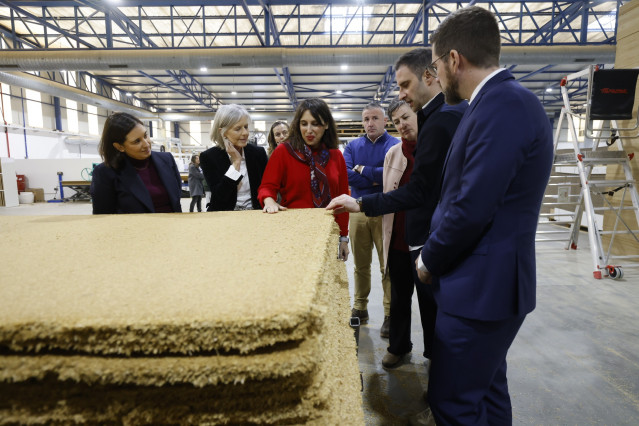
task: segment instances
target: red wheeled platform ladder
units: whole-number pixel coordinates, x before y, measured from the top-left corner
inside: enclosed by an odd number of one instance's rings
[[[639,197],[630,164],[635,155],[624,151],[623,140],[639,137],[639,116],[633,127],[621,128],[617,125],[618,120],[628,120],[633,118],[636,82],[639,71],[622,69],[600,70],[594,65],[584,70],[570,75],[562,80],[560,88],[564,105],[557,123],[554,139],[555,151],[555,162],[540,214],[540,224],[549,223],[561,225],[565,227],[542,228],[538,230],[537,242],[566,241],[566,249],[577,249],[584,210],[586,214],[584,226],[588,227],[588,232],[594,277],[600,279],[604,276],[619,280],[624,274],[624,267],[639,267]],[[615,237],[621,234],[629,235],[637,254],[614,255]],[[571,105],[568,92],[568,86],[575,84],[582,88],[587,77],[587,101],[585,105]],[[597,222],[597,214],[613,214],[614,222],[612,229],[603,231],[603,225]],[[608,166],[615,166],[624,173],[621,179],[606,179]],[[610,235],[606,248],[602,242],[602,235]],[[634,211],[634,215],[621,214],[628,211]]]

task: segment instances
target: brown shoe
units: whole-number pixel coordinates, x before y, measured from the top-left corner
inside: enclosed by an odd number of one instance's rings
[[[366,310],[356,310],[358,309],[353,308],[351,312],[351,317],[357,317],[360,319],[360,323],[363,324],[363,323],[367,323],[369,319],[368,311]]]
[[[385,316],[384,319],[382,326],[380,330],[380,337],[385,338],[389,338],[390,320],[390,316]]]
[[[401,355],[396,355],[389,352],[387,352],[384,356],[382,360],[382,363],[383,367],[388,368],[394,368],[400,365],[400,364],[403,359],[405,354]]]

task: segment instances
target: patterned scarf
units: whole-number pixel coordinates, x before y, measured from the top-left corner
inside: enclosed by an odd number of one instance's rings
[[[293,149],[289,142],[284,142],[283,144],[292,156],[299,161],[309,166],[310,170],[312,196],[315,207],[326,207],[329,203],[331,199],[328,180],[325,172],[325,168],[330,157],[329,151],[323,143],[320,150],[314,153],[305,143],[303,153]]]

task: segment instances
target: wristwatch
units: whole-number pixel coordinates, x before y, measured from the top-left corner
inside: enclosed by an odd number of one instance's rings
[[[359,207],[361,212],[363,212],[362,199],[361,195],[360,197],[359,197],[355,200]]]

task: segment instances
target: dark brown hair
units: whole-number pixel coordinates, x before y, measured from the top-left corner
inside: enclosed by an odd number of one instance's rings
[[[298,106],[290,127],[289,141],[294,150],[303,151],[305,143],[300,131],[300,124],[301,118],[305,111],[309,111],[315,120],[327,127],[320,142],[325,144],[328,149],[334,149],[338,148],[339,140],[337,136],[337,131],[335,122],[328,106],[322,99],[316,98],[303,100]]]
[[[499,60],[501,44],[499,28],[494,13],[477,6],[471,6],[459,9],[448,16],[431,35],[430,42],[436,49],[435,56],[444,55],[454,49],[464,56],[473,66],[484,68],[499,66]],[[445,56],[442,60],[447,61],[449,57]]]
[[[413,74],[415,74],[420,81],[425,71],[426,71],[432,60],[432,48],[421,47],[412,50],[399,57],[395,64],[395,70],[396,70],[403,66],[407,67]]]
[[[127,113],[116,112],[109,116],[105,122],[99,145],[99,153],[107,166],[118,170],[122,166],[124,159],[123,154],[114,147],[112,143],[124,143],[129,132],[138,124],[143,125],[142,121]]]

